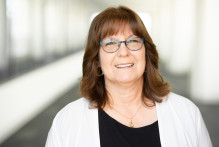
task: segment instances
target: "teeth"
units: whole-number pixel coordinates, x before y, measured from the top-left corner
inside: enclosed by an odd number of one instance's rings
[[[117,68],[121,68],[133,66],[135,64],[126,64],[122,65],[116,65]]]

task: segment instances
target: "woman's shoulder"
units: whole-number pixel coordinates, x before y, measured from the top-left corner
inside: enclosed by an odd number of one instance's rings
[[[54,123],[63,123],[61,124],[71,122],[71,120],[75,120],[75,118],[80,118],[84,111],[85,110],[89,107],[89,101],[85,98],[81,97],[83,98],[80,98],[72,102],[71,102],[61,109],[56,115],[54,119]]]
[[[69,103],[58,112],[61,113],[65,113],[66,111],[70,111],[79,109],[83,109],[86,105],[89,105],[89,101],[85,98],[83,97],[81,98],[80,98],[76,100]]]
[[[58,112],[53,120],[52,126],[49,133],[48,138],[48,144],[53,144],[50,146],[54,146],[54,142],[60,144],[60,146],[67,146],[65,145],[69,143],[74,143],[74,142],[77,137],[76,137],[80,131],[83,126],[82,126],[84,118],[84,117],[89,111],[89,101],[85,98],[79,98],[79,99],[72,102],[68,104]],[[69,138],[74,138],[70,140],[69,139]]]
[[[169,109],[167,110],[173,111],[173,109],[175,113],[182,114],[186,114],[186,115],[188,114],[193,116],[194,118],[196,114],[200,113],[198,108],[193,101],[185,97],[171,92],[172,93],[170,93],[163,99],[162,103],[159,104],[159,107],[164,110]]]
[[[170,101],[172,104],[179,105],[177,104],[185,106],[196,107],[196,106],[192,100],[185,97],[171,92],[167,97],[167,101]]]

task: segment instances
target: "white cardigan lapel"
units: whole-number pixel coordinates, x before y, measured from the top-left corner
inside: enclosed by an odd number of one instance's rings
[[[156,103],[156,105],[158,121],[160,136],[161,143],[162,147],[173,147],[171,146],[178,147],[189,147],[193,146],[189,139],[187,134],[183,128],[182,122],[180,121],[179,117],[173,108],[171,102],[170,103],[171,95],[169,95],[168,99],[164,99],[162,103]],[[185,119],[184,121],[186,121]]]
[[[78,142],[78,146],[76,147],[100,147],[100,143],[99,128],[98,113],[98,109],[88,109],[89,106],[87,104],[85,107],[83,121],[82,119],[81,132],[80,137],[77,138],[80,139],[76,142]]]

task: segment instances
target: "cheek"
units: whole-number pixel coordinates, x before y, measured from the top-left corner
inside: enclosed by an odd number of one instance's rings
[[[146,62],[145,53],[142,58],[142,63],[143,61],[144,66],[146,66]]]
[[[139,68],[140,72],[144,72],[146,67],[146,63],[145,52],[142,52],[138,59],[140,63],[139,66],[140,64]]]
[[[104,61],[103,54],[101,48],[99,50],[99,67],[100,65],[102,69],[102,64]]]
[[[99,64],[101,68],[104,67],[104,62],[105,62],[102,54],[100,52],[99,57]]]
[[[142,50],[142,52],[140,54],[138,60],[139,58],[139,60],[142,64],[143,65],[144,65],[145,67],[146,63],[145,50],[146,49]]]
[[[102,70],[103,71],[105,71],[109,65],[110,64],[110,60],[108,56],[106,55],[101,51],[100,50],[99,57],[99,63]]]

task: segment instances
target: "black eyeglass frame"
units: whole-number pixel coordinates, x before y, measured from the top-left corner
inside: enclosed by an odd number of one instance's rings
[[[112,40],[118,42],[118,49],[114,50],[116,51],[110,52],[105,50],[103,46],[102,47],[103,42],[108,41],[108,39],[106,40],[100,41],[100,45],[103,49],[105,52],[110,53],[114,53],[118,51],[121,45],[121,43],[124,43],[127,48],[132,51],[136,51],[141,49],[145,41],[145,39],[140,37],[135,37],[128,39],[124,41]],[[127,45],[127,41],[132,40],[130,39],[135,39],[133,38],[138,38],[142,39],[143,42],[141,47],[138,49],[136,49],[132,50],[134,49],[129,49]]]

